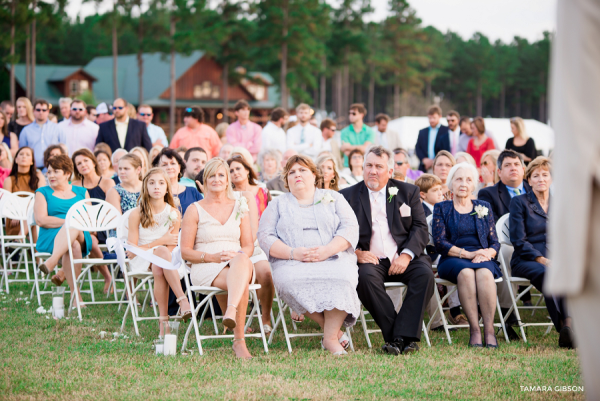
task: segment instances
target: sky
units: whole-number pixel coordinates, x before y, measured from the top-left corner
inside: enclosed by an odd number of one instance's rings
[[[541,39],[543,31],[551,31],[555,30],[556,10],[556,0],[409,0],[409,4],[416,10],[418,17],[422,19],[423,26],[431,25],[443,32],[450,30],[459,34],[464,39],[468,39],[476,32],[481,32],[493,41],[500,39],[508,44],[516,35],[532,41]],[[67,9],[68,14],[74,19],[77,15],[86,16],[96,13],[96,6],[94,2],[82,4],[82,0],[71,0]],[[368,18],[368,20],[379,21],[386,18],[388,14],[388,0],[370,0],[375,11]],[[106,0],[100,4],[99,12],[104,12],[111,8],[112,1]],[[327,0],[334,5],[341,0]]]

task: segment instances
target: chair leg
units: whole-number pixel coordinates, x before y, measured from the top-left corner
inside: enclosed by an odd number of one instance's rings
[[[365,318],[363,309],[361,304],[360,318],[362,323],[363,330],[368,347],[368,348],[372,348],[372,345],[369,336],[368,330],[367,323]]]
[[[449,345],[453,344],[452,343],[451,337],[448,328],[448,323],[445,317],[445,315],[443,309],[443,304],[440,296],[439,291],[436,284],[434,291],[438,305],[439,313],[440,311],[441,316],[440,316],[442,320],[444,329]],[[454,289],[449,291],[450,292],[446,295],[446,299],[450,295],[455,291],[456,291],[457,286],[454,286]]]
[[[354,346],[351,334],[350,328],[348,327],[346,327],[346,335],[348,336],[349,342],[349,346],[352,351],[355,352]]]
[[[252,290],[252,297],[254,301],[254,307],[257,318],[259,322],[260,331],[265,353],[268,353],[268,348],[267,341],[264,330],[264,326],[262,320],[262,316],[261,314],[259,301],[256,290]]]
[[[213,299],[211,296],[211,298],[208,302],[212,317],[213,324],[215,333],[215,335],[218,335],[219,333],[217,322],[216,314],[215,314],[213,302],[212,303]],[[206,311],[206,306],[204,311],[203,316],[205,315]]]
[[[427,329],[424,322],[423,322],[422,326],[422,330],[426,340],[428,347],[431,347],[431,345]]]
[[[497,298],[497,311],[499,315],[500,319],[501,328],[503,332],[505,339],[507,343],[511,343],[510,342],[507,331],[506,330],[505,324],[500,305],[498,296]]]

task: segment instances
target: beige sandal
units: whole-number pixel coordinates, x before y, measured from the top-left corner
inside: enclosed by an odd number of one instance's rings
[[[234,317],[234,319],[223,316],[223,324],[226,328],[233,329],[236,327],[236,322]],[[236,315],[237,313],[237,308],[236,306],[232,304],[228,304],[227,307],[233,307],[236,311]]]
[[[181,319],[185,321],[183,322],[187,322],[192,316],[191,305],[189,310],[183,310],[180,304],[180,310],[177,316],[178,319]],[[184,295],[179,298],[176,299],[176,301],[179,305],[183,300],[187,300],[187,297]]]

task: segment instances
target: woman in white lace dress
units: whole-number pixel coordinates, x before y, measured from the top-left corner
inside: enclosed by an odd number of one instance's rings
[[[129,217],[129,223],[128,242],[144,250],[152,251],[154,255],[171,262],[171,253],[177,245],[181,216],[175,206],[168,176],[162,168],[152,168],[143,179],[140,196],[139,206],[131,210]],[[128,252],[132,272],[145,272],[152,271],[154,278],[154,293],[160,312],[159,322],[169,320],[168,311],[169,286],[173,290],[180,305],[180,317],[187,321],[191,316],[191,308],[188,300],[182,289],[180,273],[176,270],[166,270],[132,253]]]
[[[245,344],[244,332],[249,286],[253,278],[253,267],[250,258],[254,251],[248,203],[246,197],[236,198],[231,187],[231,180],[227,163],[219,158],[212,158],[204,168],[204,182],[205,198],[188,207],[183,222],[181,237],[181,251],[183,259],[192,263],[191,281],[194,286],[214,286],[228,291],[227,295],[216,296],[221,309],[226,311],[223,317],[223,325],[233,330],[234,336],[233,350],[239,358],[252,358]]]
[[[343,345],[347,346],[348,338],[340,331],[341,325],[352,326],[360,314],[360,303],[356,290],[358,282],[358,270],[354,249],[358,242],[358,223],[354,213],[344,197],[334,191],[315,188],[321,178],[314,163],[306,156],[292,156],[288,161],[283,173],[285,185],[291,191],[274,199],[264,212],[259,224],[258,237],[261,248],[268,254],[273,270],[273,280],[279,296],[296,312],[305,315],[319,324],[324,331],[323,346],[335,355],[345,355]]]

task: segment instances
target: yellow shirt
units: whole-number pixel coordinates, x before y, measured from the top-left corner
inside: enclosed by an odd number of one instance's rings
[[[128,116],[125,122],[119,122],[115,119],[116,130],[118,135],[119,143],[120,141],[121,148],[124,148],[127,132],[129,120]]]

